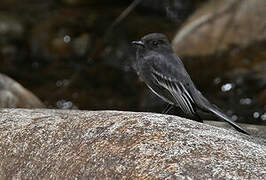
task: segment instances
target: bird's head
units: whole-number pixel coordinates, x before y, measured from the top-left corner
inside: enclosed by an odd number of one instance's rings
[[[170,53],[173,51],[171,45],[168,40],[168,39],[164,34],[158,33],[153,33],[143,36],[140,41],[133,41],[132,44],[138,47],[138,51],[140,51],[143,53],[153,51],[161,53]]]

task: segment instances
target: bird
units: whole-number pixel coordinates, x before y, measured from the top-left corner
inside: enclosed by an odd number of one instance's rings
[[[198,110],[213,114],[223,120],[227,122],[239,132],[249,135],[249,133],[233,121],[215,105],[209,102],[198,89],[197,89],[180,58],[175,54],[167,36],[161,33],[151,33],[144,36],[138,41],[132,41],[132,43],[136,48],[136,58],[135,67],[137,75],[141,78],[151,91],[168,104],[167,108],[165,109],[163,113],[167,113],[171,108],[176,107],[180,108],[184,113],[187,116],[191,119],[199,122],[203,122],[198,113]]]

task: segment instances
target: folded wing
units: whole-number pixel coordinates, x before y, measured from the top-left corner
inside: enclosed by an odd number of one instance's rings
[[[185,113],[192,116],[195,114],[195,103],[192,97],[188,91],[182,83],[182,82],[176,80],[170,77],[168,77],[164,75],[157,71],[153,68],[152,71],[152,75],[154,79],[155,83],[162,87],[168,91],[172,98],[170,101],[174,102],[172,103],[179,106],[182,110]]]

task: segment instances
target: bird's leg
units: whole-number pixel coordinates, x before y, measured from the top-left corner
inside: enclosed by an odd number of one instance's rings
[[[162,112],[162,114],[167,114],[173,107],[173,105],[169,104],[168,103],[166,107]]]

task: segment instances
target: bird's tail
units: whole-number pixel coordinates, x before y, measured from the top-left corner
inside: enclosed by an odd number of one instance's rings
[[[197,106],[204,111],[209,111],[213,113],[220,118],[227,122],[232,126],[238,131],[245,134],[249,135],[249,133],[241,127],[234,122],[225,114],[213,105],[202,95],[200,91],[196,91],[197,95]]]
[[[241,127],[231,120],[230,119],[229,117],[217,109],[213,107],[210,107],[209,110],[210,111],[222,119],[227,122],[232,126],[238,131],[245,134],[250,135],[248,132]]]

